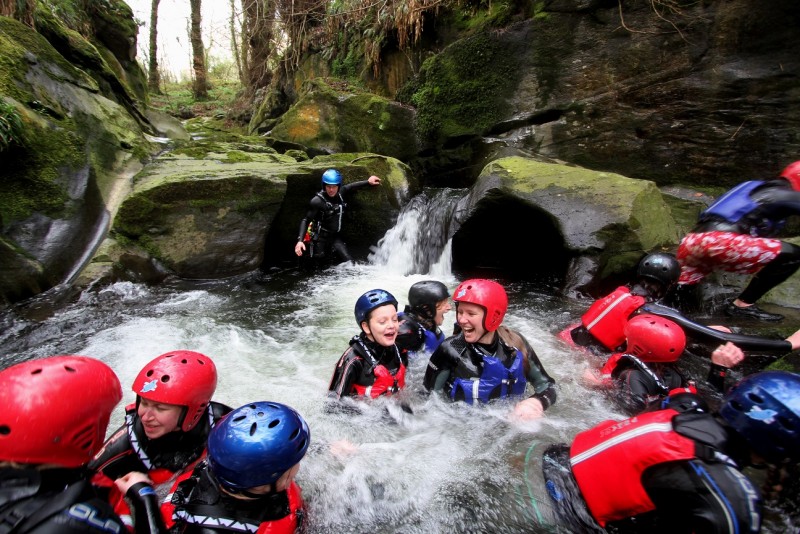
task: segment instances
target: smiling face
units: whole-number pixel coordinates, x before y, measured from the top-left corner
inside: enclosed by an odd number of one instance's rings
[[[141,398],[138,406],[137,413],[142,423],[145,434],[150,439],[155,439],[163,436],[178,429],[180,417],[184,408],[178,405],[159,403],[149,400],[145,398]]]
[[[383,346],[391,346],[395,341],[397,335],[399,323],[395,306],[388,304],[374,309],[368,315],[367,320],[361,323],[362,330],[366,333],[368,338]]]
[[[464,302],[460,302],[457,306],[457,322],[463,331],[465,340],[469,343],[490,343],[493,338],[493,332],[486,331],[483,325],[484,321],[485,311],[483,307],[475,304]]]
[[[339,189],[339,185],[335,185],[325,184],[324,186],[325,192],[328,197],[334,197],[337,193]]]
[[[449,298],[438,302],[436,305],[434,321],[437,326],[441,326],[444,321],[444,315],[453,309],[449,299]]]

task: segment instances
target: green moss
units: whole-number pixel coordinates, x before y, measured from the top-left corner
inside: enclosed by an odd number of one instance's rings
[[[421,70],[420,77],[423,81],[411,100],[417,107],[417,132],[423,139],[432,140],[465,135],[480,135],[500,117],[506,114],[509,108],[507,97],[512,94],[518,83],[521,71],[515,59],[516,54],[510,52],[506,45],[486,34],[481,34],[463,41],[426,61]]]
[[[242,151],[231,151],[227,153],[226,158],[222,161],[225,163],[236,163],[249,162],[253,161],[253,158]]]
[[[66,191],[59,183],[63,177],[85,166],[86,162],[83,142],[78,136],[64,129],[37,128],[26,135],[28,141],[25,146],[16,146],[2,154],[3,178],[0,182],[0,216],[4,227],[11,222],[25,219],[35,212],[39,212],[50,217],[56,218],[65,213],[65,207],[69,198]]]

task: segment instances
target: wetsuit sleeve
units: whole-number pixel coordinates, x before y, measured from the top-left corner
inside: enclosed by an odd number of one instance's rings
[[[364,180],[362,181],[358,181],[343,185],[340,190],[340,193],[344,196],[353,191],[359,189],[363,188],[370,185],[368,180]]]
[[[362,358],[356,355],[351,347],[339,358],[330,383],[328,396],[331,398],[339,399],[350,394],[355,384],[363,369],[364,362]]]
[[[132,510],[132,515],[135,534],[145,534],[149,533],[160,534],[168,532],[163,518],[161,514],[158,496],[154,489],[148,484],[143,482],[139,482],[130,487],[126,493],[126,498],[129,502]]]
[[[539,399],[542,404],[544,410],[546,410],[555,403],[557,399],[556,382],[546,371],[533,348],[524,337],[520,336],[523,347],[523,351],[526,356],[526,377],[528,381],[534,388],[534,393],[532,397]]]
[[[648,407],[648,385],[651,380],[646,374],[637,369],[629,368],[624,370],[615,377],[615,387],[610,393],[617,405],[627,414],[631,416],[643,413]]]
[[[692,532],[696,534],[755,533],[760,531],[761,498],[758,488],[745,476],[734,467],[723,462],[709,462],[696,459],[689,461],[671,462],[657,465],[645,470],[642,476],[642,483],[648,495],[656,506],[660,527],[659,531]]]
[[[96,472],[93,482],[101,486],[111,486],[114,480],[132,471],[140,471],[144,469],[132,450],[125,425],[122,425],[117,431],[108,438],[101,449],[88,465],[88,470]],[[105,476],[109,481],[103,480]]]
[[[302,241],[306,233],[309,223],[317,219],[319,212],[321,208],[318,204],[318,198],[316,195],[309,201],[309,208],[304,218],[301,220],[297,236],[297,241]]]
[[[451,373],[456,367],[460,356],[457,351],[453,348],[451,341],[451,337],[441,343],[431,356],[428,363],[423,380],[423,385],[427,391],[435,391],[442,390],[445,384],[450,377]]]

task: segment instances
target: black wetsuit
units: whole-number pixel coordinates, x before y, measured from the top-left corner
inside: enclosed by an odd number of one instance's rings
[[[0,467],[0,533],[24,534],[29,533],[44,534],[127,533],[127,528],[97,487],[88,482],[89,472],[84,469],[71,469],[57,468],[45,469]],[[160,513],[158,498],[150,486],[144,483],[136,483],[128,491],[126,497],[132,502],[134,510],[133,520],[136,533],[162,533],[166,528]]]
[[[301,525],[304,514],[302,498],[298,487],[293,483],[290,489],[292,496],[286,491],[268,493],[259,498],[249,499],[238,499],[221,491],[218,482],[209,469],[207,462],[203,461],[194,470],[191,477],[181,482],[174,491],[172,502],[175,508],[174,516],[177,522],[170,532],[184,534],[210,534],[220,532],[256,532],[264,523],[271,523],[269,532],[281,534],[298,530]]]
[[[534,392],[531,396],[539,399],[545,410],[557,401],[555,380],[549,376],[532,347],[522,335],[501,325],[497,330],[493,343],[489,346],[479,345],[480,350],[464,340],[463,332],[446,338],[432,354],[427,367],[423,381],[424,387],[429,391],[443,390],[449,395],[454,380],[458,378],[479,378],[483,371],[483,353],[493,355],[508,368],[516,358],[517,348],[522,352],[525,375],[528,382],[533,386]]]
[[[336,398],[359,395],[356,386],[370,387],[377,381],[374,372],[377,365],[384,366],[393,377],[399,372],[403,372],[407,362],[406,357],[395,344],[386,347],[368,339],[363,332],[350,340],[350,345],[340,358],[337,363],[329,385],[329,397]]]
[[[97,471],[113,480],[133,471],[138,471],[147,473],[155,469],[164,469],[174,472],[179,472],[201,457],[205,449],[208,434],[211,428],[211,419],[216,422],[232,410],[229,406],[212,401],[206,413],[189,432],[173,432],[153,440],[149,439],[144,432],[140,419],[135,414],[135,407],[129,408],[127,415],[133,418],[133,432],[136,438],[135,447],[128,432],[127,424],[123,424],[107,441],[89,465],[90,469]]]
[[[313,264],[318,266],[332,260],[332,255],[337,256],[341,262],[354,260],[353,259],[340,235],[349,193],[357,189],[370,185],[368,179],[339,186],[337,194],[332,197],[327,196],[324,188],[312,197],[306,216],[301,220],[297,241],[304,241],[309,223],[313,223],[313,231],[310,242],[306,242],[306,255],[313,260]]]

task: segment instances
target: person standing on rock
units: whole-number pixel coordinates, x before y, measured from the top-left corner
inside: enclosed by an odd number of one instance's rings
[[[793,215],[800,215],[800,160],[787,166],[776,179],[745,181],[731,189],[720,197],[708,208],[701,213],[694,229],[683,238],[677,252],[677,258],[681,265],[681,273],[678,284],[697,284],[713,271],[725,271],[740,274],[754,274],[746,288],[724,308],[728,316],[768,321],[781,321],[782,315],[765,311],[754,305],[763,295],[786,280],[800,268],[800,247],[774,238],[784,225],[787,218]]]
[[[297,242],[294,249],[296,256],[301,257],[306,253],[315,266],[331,261],[335,255],[341,262],[354,261],[340,235],[344,213],[347,206],[347,199],[350,192],[368,185],[373,186],[380,185],[381,179],[374,175],[365,180],[342,185],[342,175],[338,170],[328,169],[322,175],[322,189],[314,195],[310,201],[309,208],[299,227]]]

